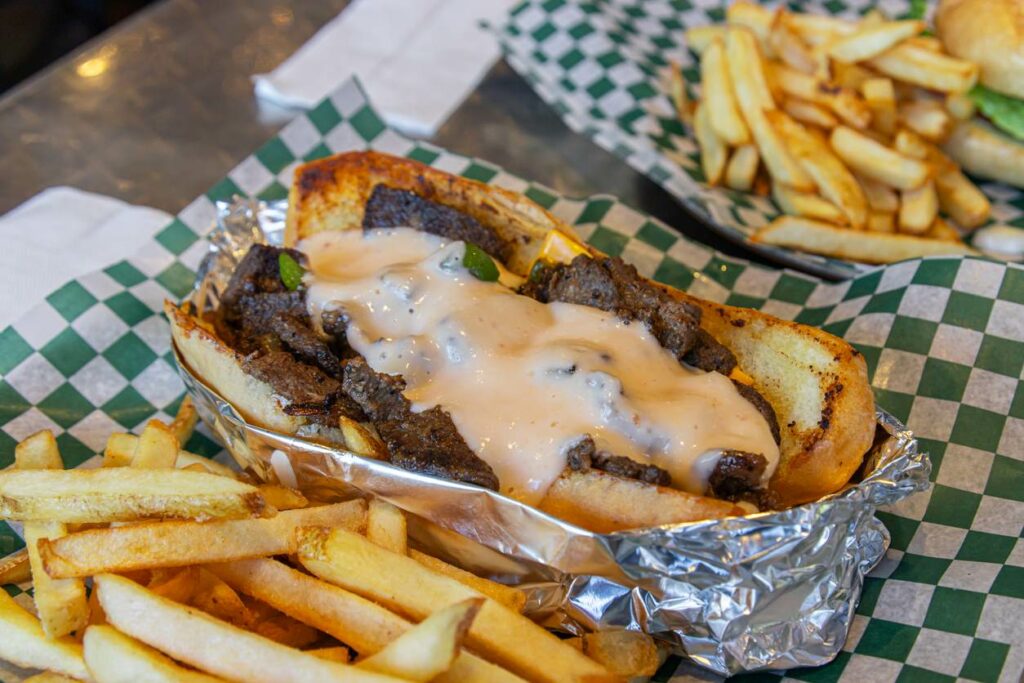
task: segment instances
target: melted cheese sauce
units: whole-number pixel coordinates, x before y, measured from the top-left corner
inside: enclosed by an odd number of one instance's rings
[[[566,466],[566,450],[582,436],[590,433],[600,449],[667,469],[676,488],[702,494],[722,448],[763,454],[768,460],[765,482],[778,462],[778,450],[765,419],[735,389],[726,376],[686,368],[660,346],[641,323],[628,324],[598,309],[565,303],[542,304],[498,284],[479,281],[461,265],[466,245],[407,228],[319,233],[298,245],[310,260],[307,302],[314,320],[325,310],[341,308],[348,318],[347,340],[375,371],[403,376],[415,411],[439,405],[449,412],[469,447],[494,468],[505,494],[536,504]]]

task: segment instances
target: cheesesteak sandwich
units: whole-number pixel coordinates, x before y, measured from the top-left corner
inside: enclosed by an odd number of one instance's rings
[[[337,446],[417,472],[496,490],[578,525],[601,532],[737,515],[811,501],[843,487],[859,467],[875,436],[874,407],[863,358],[848,344],[823,332],[753,311],[703,301],[641,277],[633,267],[582,244],[565,224],[520,195],[383,154],[360,151],[299,166],[291,194],[284,248],[256,244],[242,260],[214,306],[201,302],[166,306],[176,346],[190,369],[255,425]]]

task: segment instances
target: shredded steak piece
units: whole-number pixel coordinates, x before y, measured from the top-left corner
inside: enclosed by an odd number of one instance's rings
[[[701,312],[699,308],[677,300],[640,276],[634,267],[617,258],[594,258],[580,254],[571,263],[542,268],[535,272],[519,292],[545,303],[556,301],[590,306],[614,313],[623,320],[643,322],[662,347],[669,351],[681,362],[705,371],[729,375],[737,365],[735,355],[700,326]],[[777,443],[781,440],[777,418],[771,404],[753,387],[734,382],[741,396],[753,404],[765,418]]]
[[[246,371],[256,378],[271,384],[275,391],[292,405],[306,411],[317,409],[317,412],[327,412],[341,388],[341,383],[318,368],[298,361],[291,354],[284,351],[277,351],[265,355],[247,357],[243,363]]]
[[[703,329],[698,329],[698,343],[681,359],[687,364],[702,370],[710,372],[717,372],[727,376],[737,367],[737,361],[734,354],[730,350],[720,343],[709,333]]]
[[[449,414],[438,406],[417,413],[412,411],[410,402],[402,394],[405,384],[402,378],[375,372],[360,356],[345,362],[342,385],[344,390],[370,417],[387,447],[393,464],[408,470],[474,484],[494,490],[499,489],[499,482],[491,467],[471,450],[457,429]]]
[[[661,486],[670,486],[671,482],[670,474],[665,470],[654,465],[640,463],[624,456],[615,455],[604,451],[598,451],[591,435],[586,435],[573,444],[566,452],[568,467],[576,471],[585,471],[591,468],[619,476]]]
[[[300,360],[317,366],[326,373],[334,377],[341,377],[341,365],[340,361],[330,348],[327,341],[319,337],[310,327],[297,317],[290,315],[284,315],[274,318],[271,324],[271,329],[295,356]]]
[[[365,206],[363,229],[398,227],[410,227],[453,240],[458,240],[474,244],[504,263],[509,259],[513,245],[491,229],[483,225],[473,218],[457,210],[423,198],[413,192],[391,188],[379,183],[374,188]]]
[[[561,264],[541,270],[532,276],[520,292],[545,303],[557,301],[589,306],[613,313],[622,320],[642,322],[663,347],[681,360],[699,341],[700,310],[689,304],[677,300],[639,276],[634,267],[617,258],[594,258],[580,254],[569,265]]]
[[[743,499],[760,487],[761,479],[768,462],[763,455],[734,450],[724,451],[709,478],[709,494],[717,498],[735,501]]]

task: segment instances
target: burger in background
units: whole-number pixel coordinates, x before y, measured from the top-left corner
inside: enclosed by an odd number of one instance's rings
[[[979,83],[968,93],[980,115],[957,124],[943,147],[944,151],[967,171],[975,175],[1024,188],[1024,0],[941,0],[935,15],[936,33],[950,55],[977,63],[980,68]]]

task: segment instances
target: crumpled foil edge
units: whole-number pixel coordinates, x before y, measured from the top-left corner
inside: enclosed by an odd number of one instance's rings
[[[817,666],[831,661],[844,644],[866,573],[882,558],[889,543],[889,533],[873,514],[878,506],[890,504],[929,486],[930,462],[910,432],[895,418],[878,410],[876,443],[865,459],[865,475],[858,483],[821,500],[782,511],[611,534],[591,533],[489,490],[422,475],[293,436],[278,434],[246,423],[236,410],[189,370],[175,349],[179,372],[200,413],[240,465],[264,479],[286,482],[319,499],[372,492],[411,513],[411,541],[468,569],[520,585],[528,592],[527,614],[568,631],[626,628],[645,631],[700,665],[724,675],[757,670]],[[239,260],[254,242],[281,244],[287,201],[238,200],[218,203],[218,225],[211,234],[211,251],[200,267],[191,300],[201,308],[213,306]]]

